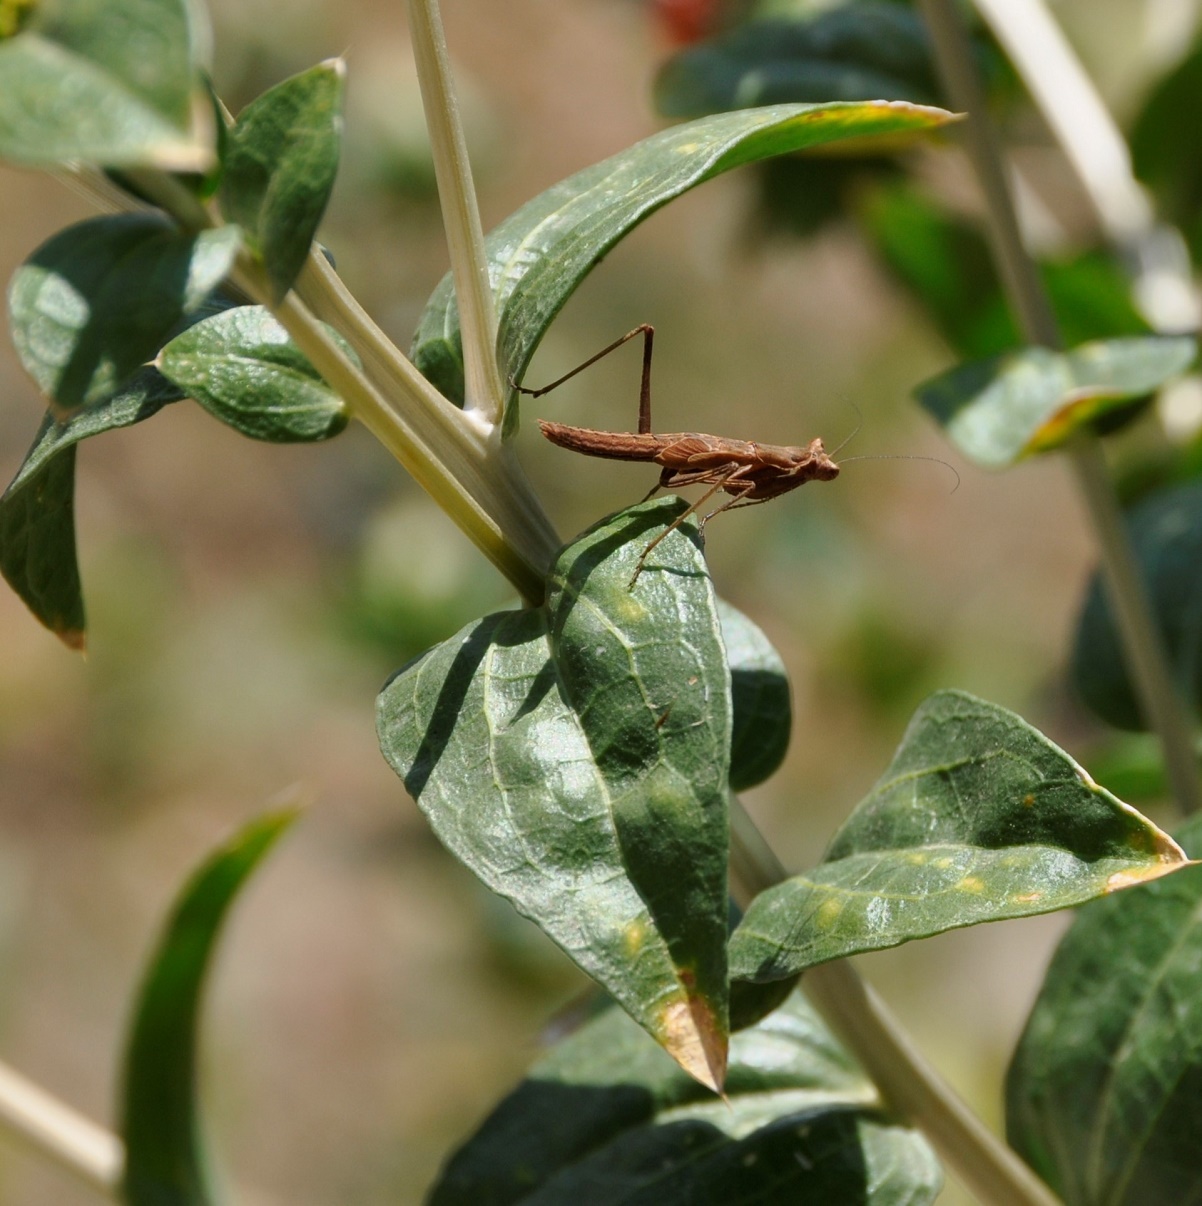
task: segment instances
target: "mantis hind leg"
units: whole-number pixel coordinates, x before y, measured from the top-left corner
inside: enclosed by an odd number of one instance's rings
[[[532,397],[539,397],[548,393],[619,348],[636,336],[642,334],[644,338],[638,433],[643,434],[651,432],[650,398],[654,329],[650,324],[641,324],[636,327],[570,371],[546,386],[538,389],[529,389],[519,385],[511,378],[510,383],[517,392]]]

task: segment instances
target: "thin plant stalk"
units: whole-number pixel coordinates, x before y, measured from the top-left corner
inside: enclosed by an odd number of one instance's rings
[[[505,397],[496,356],[497,319],[485,254],[482,227],[458,105],[450,73],[449,58],[437,0],[408,0],[410,31],[429,135],[458,305],[465,374],[465,412],[492,427],[502,424]]]
[[[0,1063],[0,1124],[6,1132],[50,1159],[91,1187],[114,1199],[118,1196],[124,1162],[124,1148],[118,1138],[7,1066]]]
[[[1068,443],[1067,452],[1099,544],[1102,571],[1124,649],[1124,660],[1138,695],[1144,717],[1160,740],[1172,793],[1179,809],[1188,816],[1202,807],[1192,736],[1183,701],[1177,691],[1097,437],[1082,430]],[[1003,284],[1027,341],[1055,349],[1061,342],[1055,316],[1033,260],[1022,240],[1001,151],[986,112],[985,98],[963,22],[953,0],[919,0],[935,46],[937,65],[952,104],[970,114],[965,133],[966,147],[985,196],[991,244]]]
[[[992,1133],[927,1061],[882,1000],[846,959],[809,967],[801,980],[804,991],[815,1008],[851,1051],[878,1088],[886,1105],[905,1121],[919,1127],[956,1178],[987,1206],[1059,1206],[1059,1200],[1010,1147]],[[787,878],[786,871],[736,796],[731,798],[731,866],[735,895],[744,902]]]
[[[1167,334],[1196,329],[1202,319],[1202,306],[1191,278],[1188,251],[1179,230],[1157,222],[1151,201],[1134,175],[1130,151],[1110,111],[1044,0],[974,0],[977,10],[999,40],[1081,184],[1101,230],[1120,251],[1132,269],[1137,299],[1153,328]]]

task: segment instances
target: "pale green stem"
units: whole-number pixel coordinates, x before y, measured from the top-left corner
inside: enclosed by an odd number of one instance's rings
[[[124,1160],[123,1148],[119,1139],[5,1065],[0,1064],[0,1124],[6,1132],[47,1157],[92,1187],[113,1198],[118,1197]]]
[[[1153,207],[1134,174],[1130,152],[1116,122],[1044,0],[975,0],[976,7],[1001,43],[1083,187],[1102,231],[1122,252],[1133,270],[1137,297],[1154,329],[1168,333],[1197,329],[1202,311],[1191,277],[1188,252],[1179,231],[1156,222]]]
[[[277,307],[261,271],[245,258],[234,281],[251,299],[268,306],[348,407],[429,493],[529,602],[541,602],[545,571],[561,542],[535,497],[512,449],[501,441],[499,429],[465,413],[442,396],[381,331],[346,288],[323,254],[313,249],[294,291]],[[212,217],[173,181],[159,173],[145,173],[137,182],[145,193],[195,229],[212,224]],[[63,174],[60,179],[104,209],[130,209],[130,197],[93,173]],[[339,331],[364,362],[361,371],[314,320],[314,313]],[[389,398],[403,402],[403,414],[390,405]]]
[[[1167,658],[1096,436],[1081,430],[1066,448],[1099,544],[1102,572],[1124,649],[1124,660],[1141,703],[1143,715],[1160,739],[1171,790],[1179,808],[1186,814],[1196,812],[1202,803],[1191,731],[1183,701],[1174,685]],[[973,53],[954,0],[919,0],[935,46],[937,65],[952,103],[969,114],[965,132],[967,149],[985,195],[992,248],[1004,286],[1028,342],[1053,348],[1060,346],[1059,331],[1047,294],[1020,232],[1000,149],[990,123]]]
[[[992,1134],[921,1054],[883,1002],[846,959],[809,967],[802,979],[802,989],[824,1019],[839,1036],[876,1085],[886,1105],[904,1121],[921,1129],[944,1163],[977,1198],[988,1206],[1059,1206],[1058,1200],[1012,1149]],[[743,903],[787,878],[787,873],[737,797],[731,796],[731,867],[736,899]]]
[[[502,422],[505,396],[496,356],[497,320],[485,254],[482,227],[437,0],[408,0],[410,30],[437,180],[459,314],[465,374],[465,410],[495,427]]]
[[[487,432],[466,421],[430,424],[431,410],[413,408],[404,416],[394,409],[365,373],[352,362],[293,290],[279,303],[273,302],[269,285],[260,267],[244,259],[234,277],[235,283],[260,304],[267,305],[323,379],[346,402],[352,414],[366,426],[528,600],[539,602],[543,591],[543,575],[553,549],[543,537],[529,494],[522,496],[513,487],[522,480],[516,462],[501,444],[499,430]],[[439,405],[455,410],[435,392]],[[523,541],[524,548],[515,543],[506,533]]]

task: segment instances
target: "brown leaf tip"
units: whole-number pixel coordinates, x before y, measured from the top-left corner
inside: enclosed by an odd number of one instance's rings
[[[661,1013],[660,1042],[682,1069],[699,1082],[716,1093],[722,1096],[727,1064],[728,1036],[725,1027],[720,1026],[714,1012],[703,998],[691,994],[684,999],[673,1000]]]

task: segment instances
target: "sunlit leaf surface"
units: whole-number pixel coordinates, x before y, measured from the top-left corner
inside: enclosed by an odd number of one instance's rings
[[[519,381],[543,334],[569,296],[611,247],[654,211],[696,185],[743,164],[847,140],[912,136],[937,127],[951,119],[945,111],[899,102],[862,102],[813,105],[789,105],[717,115],[666,130],[557,184],[522,207],[487,236],[486,255],[499,318],[498,350],[503,374]],[[432,295],[415,334],[411,355],[423,372],[448,398],[463,401],[463,370],[458,315],[449,275]]]
[[[685,506],[671,497],[642,504],[599,523],[562,551],[550,574],[544,607],[487,616],[400,671],[379,696],[378,725],[383,751],[446,845],[487,884],[535,921],[694,1075],[712,1085],[722,1081],[727,1031],[726,925],[727,801],[731,723],[729,682],[715,598],[691,525],[661,540],[632,588],[630,579],[642,550]]]
[[[824,861],[808,873],[791,878],[755,898],[731,940],[731,975],[758,981],[785,978],[818,963],[978,923],[1052,911],[1174,871],[1184,855],[1165,833],[1093,782],[1066,754],[1014,714],[961,692],[936,693],[917,711],[889,768],[834,838]]]

